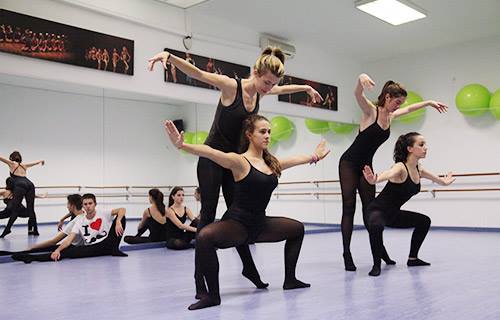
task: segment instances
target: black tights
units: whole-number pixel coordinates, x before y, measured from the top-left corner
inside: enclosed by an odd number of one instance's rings
[[[249,234],[246,227],[236,220],[228,219],[221,221],[215,222],[207,226],[200,231],[197,236],[195,259],[198,266],[200,266],[200,270],[207,282],[208,288],[208,296],[201,299],[198,303],[191,306],[190,309],[195,309],[209,306],[220,303],[219,282],[219,264],[216,252],[216,248],[228,248],[242,245],[247,243]],[[309,286],[296,279],[295,271],[304,235],[304,225],[300,222],[288,218],[278,217],[266,217],[264,224],[259,234],[256,239],[256,242],[277,242],[286,240],[284,253],[285,269],[284,289],[290,289]],[[205,305],[208,300],[209,305]]]
[[[9,219],[5,228],[0,238],[11,232],[11,228],[18,217],[27,216],[29,217],[28,224],[28,231],[38,233],[35,211],[34,212],[35,190],[34,185],[26,178],[16,178],[13,193],[13,197],[9,200],[5,209],[1,212],[4,216],[8,214]],[[26,208],[21,204],[24,197],[26,200]]]
[[[197,230],[198,233],[206,226],[214,222],[219,198],[221,186],[227,209],[233,201],[234,185],[234,178],[230,170],[225,169],[214,162],[206,158],[200,157],[197,166],[197,173],[201,197],[201,202],[200,221]],[[243,263],[243,271],[260,282],[260,278],[251,254],[248,244],[243,243],[235,247]],[[196,295],[199,296],[207,292],[205,281],[198,270],[200,267],[195,261],[195,273]]]
[[[79,258],[93,257],[109,255],[123,255],[119,250],[119,246],[122,236],[118,236],[115,231],[116,219],[115,219],[110,227],[109,234],[106,239],[96,244],[84,246],[74,246],[72,245],[61,251],[60,259],[70,258],[74,259]],[[48,261],[52,261],[50,252],[46,254],[34,255],[27,254],[22,256],[20,260],[27,262],[36,261],[44,262]],[[124,231],[126,226],[126,219],[124,216],[121,221]]]
[[[367,218],[366,209],[371,201],[373,201],[375,197],[375,186],[368,183],[364,177],[361,168],[349,161],[341,160],[339,164],[339,175],[342,197],[342,214],[341,227],[344,253],[350,253],[350,246],[353,229],[353,224],[356,205],[356,191],[357,189],[362,203],[363,219],[365,227],[367,226]]]
[[[374,266],[380,266],[381,260],[383,253],[383,235],[384,225],[393,228],[414,228],[412,236],[409,257],[412,258],[417,258],[419,250],[430,228],[431,220],[428,216],[419,213],[403,210],[399,210],[390,214],[390,223],[387,223],[386,213],[379,209],[374,209],[369,211],[368,216],[368,229],[370,237],[370,243],[372,251]]]

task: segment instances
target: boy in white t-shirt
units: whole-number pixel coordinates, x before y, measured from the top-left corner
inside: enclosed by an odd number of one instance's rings
[[[67,196],[67,204],[66,206],[69,212],[65,217],[72,217],[71,221],[63,228],[61,228],[57,234],[51,239],[34,245],[27,250],[17,252],[5,251],[0,251],[0,255],[7,255],[14,254],[13,259],[17,260],[19,254],[27,253],[44,252],[50,252],[58,248],[58,243],[71,233],[72,228],[74,224],[74,219],[78,216],[84,213],[82,206],[82,196],[78,194],[72,194]],[[83,240],[78,237],[73,240],[72,245],[83,245]]]
[[[125,226],[125,208],[114,209],[107,213],[98,213],[96,210],[96,199],[94,194],[86,194],[82,196],[83,206],[86,214],[78,216],[75,220],[70,233],[57,249],[50,254],[38,255],[24,255],[21,260],[27,263],[34,261],[56,261],[66,258],[77,258],[101,256],[105,255],[120,256],[128,256],[118,249]],[[71,244],[79,236],[83,242],[83,246],[72,246]],[[112,216],[117,216],[114,220]]]

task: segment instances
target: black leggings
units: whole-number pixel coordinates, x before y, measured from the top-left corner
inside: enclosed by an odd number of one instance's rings
[[[382,210],[377,208],[369,209],[368,216],[368,229],[369,233],[374,265],[380,265],[383,252],[383,235],[384,225],[393,228],[415,228],[412,235],[409,257],[417,259],[419,250],[430,228],[431,220],[428,216],[415,212],[400,210],[388,214]]]
[[[168,238],[166,242],[166,246],[168,249],[177,250],[183,250],[187,249],[194,248],[193,244],[191,244],[191,241],[196,237],[196,233],[193,232],[180,230],[182,233],[177,234],[174,236]],[[197,228],[199,223],[199,219],[196,219],[191,222],[190,226],[193,227]]]
[[[70,258],[74,259],[78,258],[95,257],[99,256],[112,255],[119,251],[119,246],[122,236],[118,236],[115,231],[116,219],[115,219],[110,227],[108,236],[102,241],[98,243],[93,245],[81,246],[74,246],[72,245],[65,249],[61,251],[60,259]],[[46,254],[36,255],[29,255],[31,261],[38,261],[43,262],[48,261],[52,261],[51,256],[51,252]],[[124,231],[126,226],[126,219],[124,216],[121,221]]]
[[[35,193],[35,187],[31,181],[25,177],[15,177],[14,180],[14,185],[13,196],[11,200],[7,203],[7,207],[1,212],[9,212],[10,216],[4,232],[6,231],[10,232],[13,225],[17,218],[25,211],[29,218],[28,223],[28,231],[37,231],[37,224],[36,217],[34,209]],[[24,197],[26,200],[26,208],[21,204]]]
[[[367,217],[366,210],[370,202],[374,200],[375,196],[375,186],[368,183],[365,178],[360,167],[349,161],[341,160],[339,164],[339,175],[342,197],[342,214],[341,227],[343,243],[343,249],[345,253],[350,252],[350,246],[353,229],[353,224],[356,205],[356,190],[358,191],[362,203],[363,219],[365,227],[367,226]]]
[[[196,246],[195,260],[207,282],[209,295],[213,298],[220,299],[219,288],[219,264],[216,252],[216,248],[226,248],[240,246],[247,243],[248,237],[248,233],[246,227],[237,220],[227,219],[210,224],[198,232]],[[277,242],[286,240],[285,247],[285,282],[290,282],[296,279],[295,274],[296,267],[304,235],[304,226],[302,223],[292,219],[280,217],[266,217],[262,230],[256,239],[256,242]]]
[[[197,230],[198,234],[205,226],[214,222],[219,198],[221,186],[227,209],[233,203],[234,183],[234,178],[231,171],[220,166],[214,162],[206,158],[200,157],[197,166],[197,173],[201,197],[200,221]],[[258,273],[249,248],[247,243],[242,243],[236,247],[237,251],[243,263],[243,268],[253,273]],[[206,291],[204,281],[198,272],[199,266],[195,261],[195,280],[197,293]]]
[[[153,218],[147,218],[146,222],[142,228],[138,230],[137,234],[134,236],[125,236],[124,241],[129,244],[136,244],[156,242],[161,242],[166,240],[166,236],[165,223],[163,226],[159,226],[158,223],[152,221]],[[150,233],[148,236],[142,236],[148,229]]]

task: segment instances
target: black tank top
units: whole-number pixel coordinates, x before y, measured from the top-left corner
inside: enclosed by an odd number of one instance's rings
[[[167,238],[177,238],[177,239],[182,237],[184,231],[176,226],[171,220],[167,218],[166,225]],[[184,224],[186,220],[187,216],[187,210],[185,206],[184,208],[184,214],[180,218],[172,207],[170,207],[174,212],[177,217],[180,221],[180,222]]]
[[[158,241],[165,240],[166,236],[166,224],[167,223],[163,224],[154,219],[151,214],[150,210],[148,207],[148,212],[150,216],[150,217],[147,218],[147,226],[150,232],[149,237],[152,241]],[[169,221],[168,217],[167,219],[166,218],[167,222]]]
[[[247,176],[234,184],[234,200],[228,211],[229,212],[235,209],[239,211],[242,211],[255,217],[264,217],[266,208],[270,200],[272,193],[278,184],[278,177],[274,174],[266,174],[253,167],[249,160],[245,158],[250,165],[250,170]]]
[[[376,111],[376,118],[374,122],[362,131],[359,132],[351,146],[345,151],[340,160],[344,160],[349,161],[361,166],[372,164],[373,157],[376,151],[390,136],[390,128],[383,130],[378,123],[379,108],[377,106]]]
[[[248,116],[259,113],[259,93],[257,96],[255,107],[252,112],[248,112],[244,106],[242,85],[240,79],[235,79],[237,83],[237,90],[235,99],[230,106],[224,106],[220,99],[217,107],[213,123],[205,143],[211,147],[226,152],[238,152],[241,136],[241,130],[243,122]]]
[[[416,185],[412,180],[409,171],[405,163],[403,163],[406,169],[408,175],[406,179],[403,183],[394,183],[389,180],[379,195],[374,199],[370,205],[379,208],[391,211],[392,210],[399,210],[403,204],[405,204],[411,197],[420,192],[421,185],[420,182]]]

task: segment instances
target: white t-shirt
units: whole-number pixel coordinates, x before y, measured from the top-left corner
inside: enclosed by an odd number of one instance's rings
[[[109,234],[111,226],[113,222],[113,216],[111,215],[111,211],[103,213],[104,212],[97,212],[93,218],[94,219],[87,219],[86,214],[82,214],[82,215],[74,219],[75,223],[71,231],[82,238],[85,245],[93,245],[98,243],[104,240]],[[115,232],[112,229],[111,232]]]
[[[68,236],[71,234],[73,228],[78,217],[74,217],[76,218],[72,220],[67,223],[64,227],[62,231],[64,233]],[[82,246],[84,245],[84,241],[80,235],[78,233],[74,239],[73,238],[72,245],[77,246]]]

